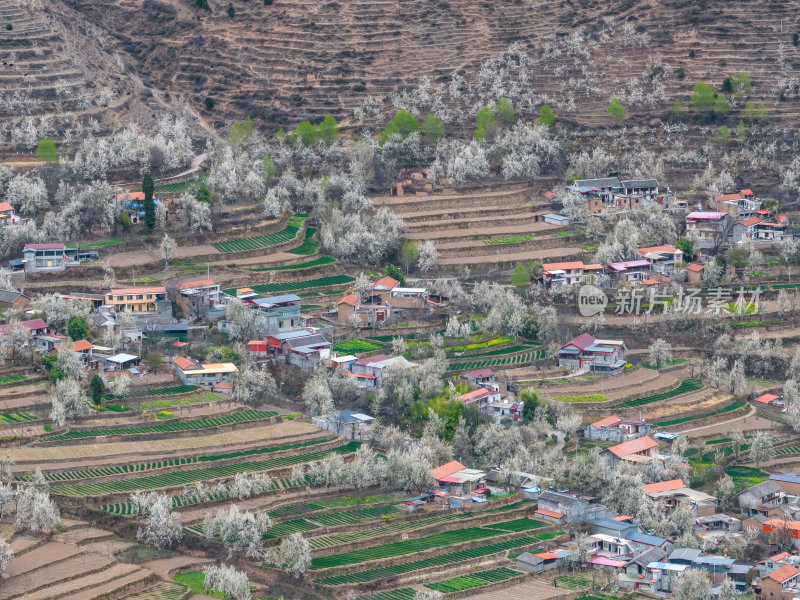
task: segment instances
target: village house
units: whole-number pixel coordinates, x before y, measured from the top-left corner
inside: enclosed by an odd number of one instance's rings
[[[603,271],[603,266],[598,264],[592,265],[586,265],[581,261],[572,261],[570,262],[546,263],[542,264],[543,272],[543,282],[545,286],[555,287],[559,287],[563,285],[575,285],[594,284],[598,275],[602,275]]]
[[[693,262],[687,265],[687,276],[689,284],[694,284],[698,285],[702,283],[702,275],[704,270],[704,266]]]
[[[101,370],[111,372],[127,370],[138,374],[137,368],[141,362],[141,358],[137,356],[125,353],[119,353],[112,356],[107,357],[100,361],[99,365]]]
[[[162,310],[159,306],[172,308],[167,300],[165,287],[160,286],[149,287],[113,289],[105,295],[105,305],[111,307],[117,312],[142,313],[156,313]]]
[[[718,502],[716,498],[703,492],[689,488],[680,478],[648,484],[642,486],[644,492],[651,500],[665,508],[669,512],[676,508],[679,503],[685,503],[689,505],[697,517],[714,515]]]
[[[647,464],[651,462],[654,455],[654,450],[658,444],[648,436],[645,436],[610,447],[602,451],[600,454],[606,457],[612,467],[616,467],[620,461],[630,462],[636,464]]]
[[[779,485],[785,494],[800,495],[800,474],[792,472],[787,473],[777,473],[770,475],[769,480]]]
[[[778,408],[782,408],[785,404],[783,396],[779,396],[774,394],[765,393],[755,398],[753,401],[758,403],[764,406],[773,406]]]
[[[790,565],[787,565],[775,570],[763,577],[760,582],[761,586],[761,598],[764,600],[793,600],[800,595],[800,571],[794,566]]]
[[[584,438],[604,440],[620,443],[648,435],[651,429],[651,425],[642,419],[627,418],[623,419],[615,415],[597,421],[585,427],[583,431]]]
[[[739,505],[743,510],[752,513],[760,513],[766,516],[770,516],[774,514],[783,514],[777,512],[781,505],[786,503],[785,498],[786,494],[778,483],[772,480],[768,480],[748,488],[738,495],[738,501]]]
[[[185,282],[178,285],[178,289],[181,296],[187,300],[192,305],[198,307],[202,306],[204,307],[213,308],[221,303],[221,294],[220,285],[215,283],[211,280],[204,280],[200,281]]]
[[[767,215],[758,214],[747,218],[734,224],[732,242],[735,243],[742,243],[750,241],[758,243],[777,243],[781,242],[786,234],[789,223],[787,215],[777,215],[773,220]]]
[[[15,210],[12,205],[4,201],[0,203],[0,225],[7,226],[21,224],[24,220],[20,216],[16,215]]]
[[[698,249],[707,249],[717,247],[726,241],[730,224],[729,215],[725,212],[712,212],[696,211],[690,213],[685,216],[687,237],[694,237],[694,247]]]
[[[671,245],[661,245],[663,246],[647,247],[638,248],[637,251],[643,259],[647,260],[650,264],[652,271],[663,273],[670,273],[675,270],[676,263],[683,262],[683,252]]]
[[[715,197],[716,210],[730,214],[732,219],[745,219],[756,214],[756,212],[762,209],[763,202],[755,198],[754,193],[749,189],[743,189],[736,193],[726,194]]]
[[[365,433],[369,432],[372,424],[375,419],[371,416],[348,409],[335,411],[331,416],[318,416],[312,417],[312,424],[313,424],[342,436],[346,439],[357,440],[362,440]]]
[[[608,264],[606,271],[612,284],[623,284],[632,285],[640,283],[648,279],[651,271],[651,262],[647,259],[617,262]]]
[[[595,498],[562,492],[547,490],[539,494],[537,511],[535,513],[538,518],[560,524],[571,524],[582,523],[604,517],[609,513],[608,509]]]
[[[610,374],[619,373],[626,363],[625,356],[627,349],[623,341],[619,340],[609,340],[597,339],[587,333],[578,336],[560,348],[558,354],[558,365],[576,371],[585,370]]]
[[[463,374],[462,378],[467,380],[467,384],[474,386],[481,386],[486,383],[494,382],[494,374],[493,369],[487,368],[470,371]]]
[[[387,369],[400,369],[413,368],[419,365],[409,361],[402,356],[396,357],[379,354],[378,355],[363,357],[352,363],[352,371],[343,373],[346,376],[355,378],[358,384],[363,387],[372,388],[379,388],[383,386],[383,376]]]
[[[286,294],[282,295],[260,298],[252,298],[244,301],[264,315],[266,323],[265,335],[300,330],[306,326],[306,320],[301,314],[301,298],[295,294]]]
[[[618,177],[612,176],[602,178],[576,180],[566,189],[575,191],[585,196],[599,198],[603,204],[609,205],[613,203],[613,198],[615,194],[624,194],[624,188]]]
[[[570,555],[569,551],[565,549],[555,549],[551,551],[534,554],[526,551],[517,557],[516,562],[518,567],[534,572],[540,572],[557,568],[563,564],[565,559]]]
[[[363,301],[355,294],[349,294],[342,298],[337,304],[337,321],[342,324],[353,325],[354,314],[358,321],[359,327],[376,327],[388,321],[391,314],[391,308],[380,300],[380,296],[373,296]]]
[[[211,363],[201,364],[185,357],[177,356],[171,362],[175,375],[180,379],[183,384],[190,385],[198,385],[210,390],[215,385],[222,382],[233,382],[234,377],[239,371],[237,367],[232,363]]]
[[[668,553],[659,548],[649,548],[635,554],[633,557],[626,561],[623,571],[617,576],[617,582],[619,586],[625,588],[642,589],[645,591],[650,591],[651,578],[647,577],[648,573],[648,566],[655,562],[664,562]]]
[[[14,290],[0,290],[0,309],[5,310],[3,311],[26,309],[30,303],[30,298],[21,292]]]
[[[41,319],[33,319],[12,323],[0,324],[0,336],[9,334],[16,325],[28,330],[30,339],[32,339],[36,336],[45,335],[49,333],[49,326]]]

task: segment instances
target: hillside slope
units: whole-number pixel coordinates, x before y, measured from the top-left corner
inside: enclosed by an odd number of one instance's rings
[[[676,98],[687,101],[695,81],[707,81],[718,88],[727,75],[747,71],[753,75],[755,101],[766,101],[771,116],[796,118],[798,52],[791,39],[796,30],[797,2],[773,2],[766,0],[662,0],[504,0],[496,3],[485,0],[423,0],[413,3],[385,0],[266,0],[231,0],[235,16],[229,17],[227,0],[209,0],[210,10],[196,8],[191,0],[60,0],[106,32],[123,61],[147,83],[192,103],[209,121],[219,124],[247,113],[263,123],[285,126],[331,113],[340,118],[352,117],[352,110],[370,95],[384,98],[402,86],[416,83],[423,74],[443,83],[458,69],[474,79],[479,63],[516,42],[533,58],[527,80],[533,100],[558,105],[560,117],[590,126],[605,122],[605,108],[611,96],[621,97],[630,115],[643,119],[669,113]],[[213,111],[203,107],[207,96],[215,101]],[[651,85],[654,72],[662,79],[657,87]]]

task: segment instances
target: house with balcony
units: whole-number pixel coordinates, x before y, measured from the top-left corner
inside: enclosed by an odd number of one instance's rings
[[[738,192],[729,194],[725,194],[715,197],[716,210],[720,212],[726,212],[734,219],[743,220],[755,215],[758,211],[762,210],[763,202],[755,197],[751,189],[743,189]]]
[[[342,324],[352,324],[354,314],[358,318],[360,327],[376,327],[381,325],[388,321],[392,310],[387,301],[382,301],[380,295],[374,295],[364,300],[360,299],[356,294],[348,294],[337,303],[337,321]]]
[[[606,270],[612,283],[632,285],[639,284],[649,279],[649,275],[652,267],[649,259],[641,259],[639,260],[615,262],[608,265]]]
[[[178,289],[181,296],[194,306],[199,306],[213,308],[221,303],[222,296],[220,286],[211,280],[185,282],[178,285]]]
[[[648,436],[644,436],[636,439],[612,446],[602,451],[601,455],[607,459],[612,467],[616,467],[622,461],[638,464],[649,464],[654,456],[657,443]]]
[[[556,492],[551,489],[541,492],[539,496],[537,509],[535,516],[544,520],[560,524],[577,524],[604,518],[609,512],[608,508],[599,502],[597,498],[564,492]]]
[[[718,504],[717,498],[698,490],[687,487],[681,478],[642,485],[642,488],[646,495],[655,503],[660,505],[667,512],[674,510],[681,502],[690,506],[697,517],[702,517],[714,515]]]
[[[578,192],[588,198],[599,198],[604,205],[612,205],[615,194],[625,194],[624,188],[618,177],[613,176],[602,178],[574,180],[574,182],[566,189]]]
[[[643,259],[647,260],[650,264],[652,271],[663,273],[670,273],[674,271],[676,263],[683,262],[683,252],[671,245],[661,245],[663,246],[647,247],[638,248],[637,251]]]
[[[750,514],[759,513],[765,516],[782,515],[781,507],[787,503],[786,494],[781,486],[776,482],[771,480],[766,481],[748,488],[739,494],[738,499],[739,504],[742,510]]]
[[[733,227],[733,242],[735,243],[751,241],[757,243],[778,243],[782,241],[787,233],[789,223],[787,215],[778,215],[774,218],[764,215],[757,214],[735,223]]]
[[[117,312],[140,313],[153,313],[162,312],[158,305],[161,304],[162,308],[170,304],[167,300],[165,288],[161,286],[153,287],[129,288],[113,289],[109,292],[105,294],[104,304],[112,308]]]
[[[619,373],[626,363],[625,356],[627,349],[623,341],[619,340],[609,340],[597,339],[587,333],[578,336],[560,348],[558,354],[558,365],[575,371],[587,370],[609,374]]]
[[[266,320],[266,334],[280,333],[304,329],[307,320],[301,315],[301,298],[295,294],[285,294],[283,295],[260,298],[252,298],[244,301],[263,314]]]
[[[786,565],[773,571],[762,578],[760,582],[761,588],[761,598],[765,600],[793,600],[800,595],[800,570],[796,567],[792,565]]]
[[[700,249],[707,249],[717,247],[727,241],[729,228],[732,221],[727,212],[706,212],[701,210],[689,213],[685,216],[687,237],[694,237],[694,247]]]
[[[622,186],[622,194],[628,197],[641,198],[644,204],[649,204],[655,202],[659,196],[659,185],[657,179],[632,179],[630,180],[623,180],[620,182]]]
[[[374,388],[380,388],[383,384],[383,377],[388,369],[395,369],[399,370],[418,367],[419,365],[410,361],[401,356],[396,357],[383,354],[362,357],[351,363],[351,371],[343,372],[343,375],[354,378],[361,387]]]
[[[564,285],[575,285],[594,284],[598,275],[602,275],[603,271],[602,265],[597,264],[587,265],[580,261],[572,261],[568,262],[548,263],[542,264],[543,272],[543,282],[545,286],[554,287],[558,287]]]
[[[239,370],[233,363],[210,363],[202,364],[186,357],[178,356],[172,359],[171,363],[173,371],[183,384],[200,386],[210,390],[216,385],[222,382],[232,382]]]
[[[613,441],[619,443],[635,439],[649,434],[651,426],[646,420],[633,418],[621,418],[615,415],[612,415],[592,423],[584,428],[583,433],[585,438]]]
[[[20,224],[23,220],[20,216],[16,215],[15,210],[11,204],[4,202],[0,202],[0,225],[7,226]]]

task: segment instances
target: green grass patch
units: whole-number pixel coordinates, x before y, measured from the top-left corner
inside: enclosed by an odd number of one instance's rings
[[[605,402],[611,400],[607,397],[600,394],[586,394],[584,395],[575,395],[555,396],[554,399],[562,402],[573,403],[600,402]]]
[[[203,571],[190,571],[176,575],[173,579],[174,582],[187,586],[193,593],[210,595],[216,598],[226,598],[221,592],[214,591],[212,592],[204,592],[204,581],[205,577]]]
[[[164,409],[180,405],[208,402],[214,402],[222,399],[221,394],[209,392],[198,396],[183,398],[149,401],[141,403],[141,410]]]
[[[290,241],[295,238],[306,217],[298,214],[288,220],[286,227],[282,230],[274,233],[258,236],[218,242],[212,244],[219,252],[226,253],[239,252],[264,248]]]
[[[682,417],[657,423],[655,425],[659,427],[666,427],[692,421],[727,413],[747,405],[746,400],[736,400],[721,408],[705,413],[693,416]]]
[[[79,242],[76,244],[70,244],[65,247],[71,248],[77,248],[86,250],[112,246],[121,244],[125,241],[122,237],[113,238],[108,240],[85,242]]]
[[[355,278],[351,276],[350,275],[336,275],[302,281],[292,281],[280,283],[262,284],[250,286],[253,291],[259,294],[281,292],[289,292],[299,290],[309,289],[317,287],[326,287],[336,285],[348,284],[354,282]],[[234,287],[229,289],[223,290],[226,295],[235,296],[236,292]],[[337,294],[341,292],[333,292]]]
[[[324,265],[333,264],[337,262],[335,258],[328,256],[321,256],[313,260],[289,265],[284,265],[276,267],[265,267],[250,269],[249,270],[254,272],[271,271],[278,271],[299,270],[311,268]]]
[[[557,577],[554,579],[556,587],[574,590],[581,589],[592,585],[592,581],[584,576],[578,575],[562,575]]]
[[[0,384],[4,384],[27,380],[29,378],[25,375],[14,375],[16,376],[11,376],[0,378]]]
[[[523,575],[522,572],[513,570],[505,567],[495,569],[476,572],[435,583],[430,584],[426,584],[426,587],[445,594],[483,586],[490,584],[499,582]]]
[[[529,235],[522,236],[515,236],[499,238],[494,238],[486,239],[482,240],[484,244],[489,245],[493,245],[512,244],[525,242],[533,240],[533,236]]]
[[[317,232],[317,227],[307,227],[303,242],[297,247],[293,249],[287,250],[288,253],[306,256],[315,254],[319,250],[320,242],[315,239],[315,235]]]
[[[657,367],[649,362],[645,362],[641,363],[642,367],[654,370],[658,368],[663,368],[667,367],[686,363],[689,359],[681,358],[675,358],[661,365],[661,367]]]
[[[691,379],[683,379],[677,388],[660,393],[636,399],[629,400],[615,406],[622,408],[639,406],[657,402],[677,396],[686,393],[702,389],[703,385],[702,380],[689,378]]]
[[[769,479],[769,474],[762,471],[756,468],[738,465],[733,465],[726,467],[725,472],[737,483],[742,482],[745,486],[749,486],[764,482]]]
[[[333,350],[340,353],[353,354],[379,350],[383,347],[371,341],[356,339],[350,340],[334,343],[332,347]]]

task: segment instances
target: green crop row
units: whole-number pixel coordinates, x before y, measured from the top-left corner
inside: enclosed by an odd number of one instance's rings
[[[508,244],[519,243],[533,240],[533,236],[529,235],[525,235],[523,236],[515,236],[500,238],[491,238],[482,240],[484,244],[489,245],[495,245]]]
[[[0,424],[6,424],[21,423],[38,419],[41,418],[27,413],[8,413],[6,414],[0,414]]]
[[[271,267],[263,267],[248,270],[255,272],[272,271],[301,270],[329,264],[333,264],[337,262],[335,258],[328,256],[321,256],[313,260],[300,263]]]
[[[562,575],[556,577],[554,580],[556,587],[574,590],[584,588],[590,586],[593,582],[589,579],[579,575]]]
[[[510,357],[475,361],[465,362],[454,362],[449,364],[449,371],[461,371],[500,366],[508,367],[521,366],[534,360],[546,357],[546,350],[537,350],[539,351],[525,353]]]
[[[0,384],[4,384],[26,380],[29,378],[25,375],[14,375],[16,376],[11,376],[0,378]]]
[[[469,575],[461,576],[435,583],[430,584],[426,584],[426,587],[446,594],[483,586],[493,583],[500,582],[522,575],[524,573],[504,567],[495,569],[471,573]]]
[[[44,474],[47,481],[55,482],[72,481],[84,479],[109,476],[124,475],[171,467],[235,458],[264,454],[306,447],[334,440],[335,436],[326,438],[310,440],[303,442],[241,451],[216,455],[205,455],[162,460],[146,463],[120,465],[102,468],[63,472],[48,472]],[[32,479],[31,474],[19,474],[14,476],[16,481],[28,481]]]
[[[411,588],[397,588],[397,589],[379,592],[357,597],[357,600],[414,600],[417,592]]]
[[[536,543],[540,540],[535,536],[531,536],[489,544],[485,544],[471,548],[448,553],[444,553],[420,560],[399,564],[390,562],[378,568],[352,573],[321,578],[316,582],[325,585],[340,585],[352,583],[366,583],[378,579],[394,575],[401,575],[435,566],[441,566],[479,558],[500,552],[528,546]]]
[[[746,400],[736,400],[721,408],[705,413],[697,415],[678,418],[657,423],[657,427],[665,427],[679,424],[727,413],[747,405]]]
[[[353,339],[355,340],[348,340],[334,343],[331,349],[339,353],[352,354],[374,351],[380,349],[383,347],[368,340]]]
[[[134,427],[126,428],[120,428],[72,431],[45,438],[43,441],[57,441],[73,439],[80,439],[101,436],[148,434],[198,430],[206,429],[226,425],[270,418],[276,416],[277,412],[252,409],[212,418],[208,418]]]
[[[250,286],[253,291],[259,294],[281,292],[288,292],[307,289],[352,283],[355,279],[354,277],[342,274],[301,281],[293,281],[278,283],[254,285]],[[236,292],[235,288],[223,290],[226,295],[235,296]]]
[[[83,497],[154,489],[190,484],[198,482],[232,477],[240,473],[256,472],[288,467],[298,464],[321,459],[333,453],[345,454],[354,452],[361,444],[357,442],[349,442],[348,444],[335,448],[308,453],[263,460],[238,463],[229,465],[210,467],[159,474],[131,479],[127,479],[91,484],[83,484],[54,488],[53,492],[62,495]]]
[[[703,383],[698,379],[683,379],[677,388],[660,393],[636,399],[629,400],[615,406],[615,407],[622,408],[634,407],[662,401],[682,394],[702,389]]]
[[[105,396],[106,399],[112,399],[136,397],[140,397],[161,396],[183,394],[193,392],[199,389],[199,386],[193,385],[177,385],[179,386],[174,386],[149,390],[140,392],[132,391],[122,396],[108,395]]]
[[[472,527],[438,533],[416,539],[391,543],[312,559],[311,569],[319,569],[353,564],[381,558],[390,558],[423,551],[486,538],[501,535],[499,528],[503,523],[494,525],[495,529],[480,527]],[[527,527],[519,530],[534,529],[544,524],[537,521],[531,520]],[[510,526],[514,521],[510,521],[505,524]]]
[[[264,248],[286,242],[292,240],[297,234],[305,218],[295,215],[287,224],[283,230],[271,234],[225,241],[212,244],[217,250],[223,253],[237,252]]]
[[[316,227],[308,227],[306,230],[303,242],[297,247],[293,249],[287,250],[287,253],[306,256],[315,254],[318,250],[320,246],[320,242],[314,239],[317,229]]]

